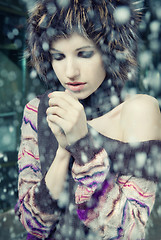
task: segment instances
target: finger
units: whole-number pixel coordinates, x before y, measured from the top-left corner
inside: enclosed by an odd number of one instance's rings
[[[66,109],[68,109],[72,107],[72,105],[64,98],[57,96],[54,97],[49,99],[49,106],[52,107],[58,106],[59,107],[65,110]]]
[[[69,95],[73,97],[74,99],[78,100],[78,99],[70,90],[66,89],[65,92]]]
[[[75,98],[73,102],[73,99],[69,99],[72,97],[67,94],[65,95],[67,96],[56,96],[52,98],[50,98],[49,102],[49,106],[52,107],[53,107],[57,106],[61,108],[65,111],[69,113],[70,111],[70,114],[75,114],[75,111],[79,111],[78,112],[83,110],[83,105],[78,102],[79,101],[74,102],[75,100]]]
[[[71,121],[66,120],[56,115],[48,115],[47,117],[48,121],[49,121],[59,126],[64,132],[65,133],[69,132],[71,129],[72,124]]]
[[[63,134],[64,136],[63,129],[61,129],[61,127],[50,120],[48,116],[47,118],[47,121],[49,126],[54,134],[57,136],[61,136]]]
[[[52,99],[56,98],[55,99],[59,97],[60,100],[60,98],[63,99],[75,108],[77,109],[78,108],[80,104],[78,100],[77,99],[73,97],[72,93],[69,94],[69,92],[55,91],[57,92],[53,92],[51,93],[49,98]]]
[[[59,107],[60,106],[56,106],[52,107],[49,107],[46,112],[47,115],[54,115],[54,114],[62,118],[64,118],[67,113],[64,109]]]
[[[75,120],[79,119],[80,117],[80,112],[76,110],[73,108],[69,109],[68,107],[67,111],[65,108],[65,110],[58,106],[53,106],[55,107],[49,107],[46,112],[47,116],[54,115],[59,117],[66,121],[74,124]],[[51,119],[52,122],[53,118],[52,118],[48,118]]]

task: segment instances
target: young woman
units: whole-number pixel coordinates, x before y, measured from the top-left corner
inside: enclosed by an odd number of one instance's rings
[[[160,175],[161,131],[161,120],[159,107],[157,101],[153,97],[141,94],[122,100],[122,92],[123,82],[129,78],[133,79],[136,74],[136,29],[140,19],[140,15],[135,2],[125,1],[112,1],[103,0],[81,1],[77,0],[65,1],[44,0],[38,3],[32,13],[29,20],[28,50],[33,64],[38,72],[48,85],[49,89],[45,94],[30,101],[25,107],[22,126],[22,138],[19,153],[19,200],[16,211],[28,233],[28,239],[52,239],[59,240],[70,239],[74,240],[95,239],[129,239],[133,240],[145,238],[145,227],[154,203],[158,179]],[[125,22],[119,21],[115,13],[126,9],[128,13]]]

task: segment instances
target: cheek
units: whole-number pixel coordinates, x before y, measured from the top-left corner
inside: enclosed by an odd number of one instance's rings
[[[52,66],[55,73],[58,79],[60,80],[62,76],[63,70],[61,66],[61,64],[57,63],[59,64],[56,63],[52,63]]]
[[[99,60],[95,62],[93,66],[93,69],[92,74],[95,79],[96,77],[98,82],[99,80],[101,82],[105,79],[106,73],[104,69],[104,67],[102,61]]]

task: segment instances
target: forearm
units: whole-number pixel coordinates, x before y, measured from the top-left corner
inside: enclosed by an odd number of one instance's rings
[[[33,154],[28,154],[27,150],[23,150],[21,146],[19,156],[19,169],[20,173],[19,178],[19,201],[17,205],[16,211],[19,216],[21,221],[25,227],[27,231],[36,236],[40,238],[47,237],[51,230],[52,226],[58,222],[60,218],[61,213],[63,209],[58,206],[56,196],[54,199],[53,189],[56,185],[58,190],[59,188],[61,193],[61,185],[63,188],[63,177],[65,178],[65,174],[61,173],[68,167],[65,168],[65,164],[61,164],[63,160],[67,160],[66,155],[64,159],[62,152],[58,151],[54,160],[56,164],[52,164],[52,165],[47,174],[46,177],[42,178],[41,171],[38,158],[33,158]],[[47,177],[48,178],[47,182],[48,184],[47,186],[46,182]],[[61,172],[58,170],[60,166]],[[33,141],[31,145],[33,146]],[[60,164],[58,163],[60,159]],[[57,165],[58,167],[54,166]]]
[[[92,229],[96,232],[98,232],[103,239],[116,239],[120,237],[120,239],[144,239],[144,235],[146,224],[154,203],[156,186],[154,183],[143,180],[132,178],[128,181],[128,177],[123,177],[119,180],[127,182],[120,185],[117,181],[110,180],[103,186],[101,195],[96,194],[92,197],[94,202],[96,203],[91,206],[89,202],[81,204],[78,204],[78,214],[79,218],[83,221],[85,225]],[[145,187],[149,187],[146,193],[144,190]]]
[[[156,184],[154,181],[149,181],[140,177],[141,178],[135,178],[127,173],[130,171],[130,165],[122,164],[120,169],[119,160],[121,161],[119,153],[124,153],[125,162],[136,162],[135,158],[139,157],[142,152],[143,152],[148,160],[150,156],[155,160],[157,156],[153,157],[154,147],[160,152],[159,142],[154,142],[156,141],[140,143],[138,147],[130,146],[130,144],[126,144],[112,141],[114,146],[110,150],[111,141],[107,141],[108,144],[101,144],[106,147],[100,151],[99,143],[96,145],[91,134],[87,136],[71,146],[67,147],[75,159],[75,162],[73,166],[72,173],[74,180],[80,183],[75,193],[76,203],[78,207],[78,216],[84,223],[84,224],[98,232],[99,231],[101,236],[109,239],[110,238],[118,237],[119,229],[121,229],[124,238],[132,239],[137,232],[138,240],[144,237],[145,226],[154,203],[155,198]],[[126,171],[127,175],[120,178],[112,176],[108,170],[109,165],[104,163],[108,162],[108,156],[102,153],[108,153],[108,148],[110,153],[110,157],[113,156],[113,158],[109,158],[109,164],[114,164],[117,160],[118,168],[118,174],[122,171]],[[136,165],[134,170],[132,168],[131,172],[136,170],[138,165]],[[142,168],[139,168],[139,173],[142,173]],[[84,156],[86,156],[86,161],[83,162]],[[103,174],[105,178],[100,181]],[[124,170],[127,165],[129,168]],[[96,189],[92,188],[96,185]],[[116,225],[112,225],[114,221]],[[147,173],[146,176],[150,178]],[[113,151],[115,154],[111,154]],[[119,219],[118,216],[122,216]]]
[[[68,152],[64,149],[60,147],[59,147],[57,151],[56,156],[45,177],[45,179],[46,185],[50,192],[50,193],[55,200],[59,199],[59,197],[61,193],[63,190],[64,185],[68,169],[70,157],[70,153]]]
[[[45,177],[47,177],[47,175],[43,177],[42,172],[42,163],[39,157],[39,151],[37,129],[37,114],[38,100],[35,105],[29,104],[25,107],[23,120],[21,130],[21,143],[19,151],[18,165],[19,169],[19,200],[15,208],[16,212],[27,231],[33,235],[41,239],[47,238],[51,231],[57,224],[60,219],[63,212],[64,208],[57,205],[58,201],[53,197],[52,190],[47,186]],[[60,172],[58,168],[54,168],[56,172],[50,171],[52,175],[56,177],[52,179],[54,180],[54,185],[58,186],[58,177],[63,175],[61,171],[68,169],[64,165],[60,163]],[[55,164],[59,165],[58,158],[58,156],[63,156],[59,159],[62,163],[64,161],[61,159],[68,160],[64,156],[60,155],[60,151],[58,151],[55,158]],[[44,154],[44,159],[46,163],[44,169],[48,167],[49,161]],[[69,154],[68,151],[66,156]],[[53,157],[54,160],[55,153]]]
[[[161,152],[161,140],[152,140],[141,142],[137,142],[132,144],[123,142],[108,138],[96,132],[96,130],[89,126],[89,131],[85,138],[81,139],[72,146],[67,146],[67,150],[71,152],[71,155],[75,158],[75,162],[83,166],[86,162],[90,162],[92,158],[93,160],[95,155],[99,153],[101,149],[105,149],[109,156],[110,168],[111,173],[122,175],[131,175],[136,177],[140,177],[144,178],[148,180],[157,181],[161,178],[161,174],[159,170],[161,165],[161,158],[160,160]]]
[[[93,137],[89,132],[86,136],[78,141],[74,144],[67,147],[67,149],[71,154],[74,157],[75,161],[72,168],[72,175],[74,180],[79,183],[77,189],[75,193],[75,197],[76,203],[82,203],[90,200],[93,194],[101,189],[104,184],[105,179],[106,179],[109,174],[109,167],[110,169],[108,155],[104,148],[100,147],[101,146],[96,145]]]

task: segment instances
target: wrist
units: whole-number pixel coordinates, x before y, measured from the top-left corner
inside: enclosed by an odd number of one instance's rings
[[[57,155],[58,155],[62,158],[70,158],[71,155],[70,152],[69,152],[64,148],[59,145],[57,151]]]
[[[74,135],[69,133],[67,136],[66,135],[68,145],[66,147],[69,145],[73,145],[74,144],[85,137],[87,134],[88,136],[88,129],[86,125],[86,127],[83,131],[81,128],[81,131],[76,134],[74,134]]]
[[[90,132],[90,130],[84,137],[80,139],[76,142],[73,144],[67,146],[66,149],[72,155],[75,160],[75,162],[79,164],[79,165],[83,165],[92,160],[95,156],[103,150],[103,146],[102,148],[101,145],[98,145],[97,142]]]

